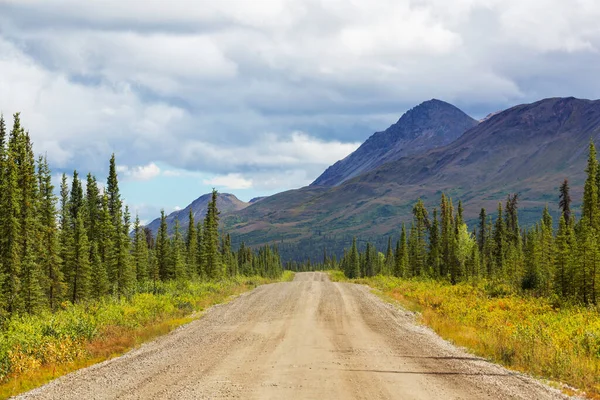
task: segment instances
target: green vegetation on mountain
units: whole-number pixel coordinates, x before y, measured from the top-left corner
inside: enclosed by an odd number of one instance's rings
[[[591,137],[596,143],[600,136],[600,102],[570,98],[551,98],[528,104],[516,106],[496,114],[470,129],[448,145],[408,155],[361,174],[334,187],[312,186],[273,195],[243,209],[222,215],[223,227],[232,234],[235,246],[241,241],[253,246],[277,242],[283,259],[319,261],[324,249],[339,257],[353,236],[357,236],[359,249],[363,249],[367,241],[376,242],[381,249],[387,242],[387,236],[394,235],[394,241],[398,239],[398,225],[411,222],[414,199],[421,198],[428,209],[437,206],[442,193],[463,200],[464,220],[474,225],[483,206],[490,214],[508,194],[519,193],[519,219],[526,227],[535,224],[546,203],[552,204],[548,211],[556,224],[560,215],[556,202],[558,187],[567,176],[572,185],[572,212],[577,214],[582,203],[585,162],[584,155]]]

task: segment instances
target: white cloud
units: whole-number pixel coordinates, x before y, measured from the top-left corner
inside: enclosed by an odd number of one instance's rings
[[[183,160],[189,162],[193,160],[201,159],[206,163],[219,163],[230,169],[240,168],[244,170],[250,169],[287,169],[291,167],[302,168],[313,165],[326,166],[346,156],[357,148],[361,143],[344,143],[337,141],[327,141],[312,137],[305,133],[295,132],[288,136],[272,134],[266,134],[256,137],[253,143],[247,146],[240,146],[232,145],[225,147],[216,146],[210,143],[205,143],[193,140],[181,149]]]
[[[122,165],[117,166],[117,172],[125,176],[126,180],[127,179],[138,181],[143,181],[150,180],[160,175],[160,168],[154,163],[152,162],[147,165],[141,166],[130,167]]]
[[[214,186],[230,190],[249,189],[253,187],[253,181],[248,179],[243,178],[240,174],[236,173],[231,173],[226,175],[217,176],[213,178],[203,180],[204,185],[214,185]]]
[[[114,151],[127,179],[139,180],[191,174],[198,179],[219,179],[224,185],[274,189],[295,187],[311,182],[324,168],[347,155],[374,131],[387,128],[407,109],[434,96],[483,115],[516,104],[556,95],[597,97],[600,87],[595,66],[600,65],[600,2],[593,0],[354,0],[280,0],[203,2],[201,6],[190,6],[189,0],[147,1],[90,0],[32,1],[0,0],[0,110],[7,114],[21,110],[24,126],[30,130],[36,153],[47,152],[52,168],[70,171],[76,169],[106,177],[108,159]],[[164,172],[157,165],[170,165]]]

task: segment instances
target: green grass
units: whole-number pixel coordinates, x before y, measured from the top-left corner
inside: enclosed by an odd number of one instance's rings
[[[564,383],[584,391],[591,397],[600,399],[600,316],[598,310],[574,306],[558,307],[548,299],[519,296],[506,287],[483,281],[476,284],[460,284],[456,285],[430,280],[408,280],[379,276],[371,278],[356,280],[352,282],[366,284],[378,290],[383,297],[391,301],[396,301],[408,309],[420,312],[420,321],[433,329],[442,337],[468,349],[474,353],[515,370],[525,372],[538,377]],[[333,280],[346,280],[340,271],[329,274]]]
[[[0,332],[0,398],[6,398],[42,385],[55,378],[72,371],[120,355],[142,343],[161,335],[200,316],[201,312],[212,305],[225,302],[237,295],[266,283],[292,280],[295,275],[287,270],[278,281],[259,277],[240,277],[219,282],[172,282],[160,284],[158,294],[143,293],[137,294],[128,299],[107,298],[101,301],[75,305],[64,303],[61,310],[54,313],[48,312],[36,315],[15,316],[6,322]]]

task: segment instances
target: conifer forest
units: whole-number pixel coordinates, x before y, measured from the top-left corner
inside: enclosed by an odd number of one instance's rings
[[[207,214],[196,221],[192,214],[187,227],[176,226],[174,234],[168,236],[163,211],[161,228],[155,237],[141,225],[138,216],[133,219],[120,196],[115,157],[110,158],[109,174],[105,185],[101,185],[93,175],[82,176],[75,170],[71,176],[62,175],[57,197],[50,167],[44,156],[35,156],[33,144],[17,112],[11,131],[7,132],[5,117],[0,118],[0,212],[2,216],[0,230],[0,329],[12,315],[37,313],[46,310],[54,311],[64,306],[65,302],[76,304],[103,299],[107,296],[128,298],[137,293],[157,293],[161,282],[194,280],[217,281],[240,275],[276,278],[282,275],[282,268],[277,249],[267,246],[254,250],[244,246],[234,252],[229,235],[221,235],[218,229],[219,211],[216,206],[217,192],[213,191]]]
[[[512,289],[529,295],[551,297],[560,302],[596,306],[600,295],[600,172],[595,145],[590,141],[582,206],[579,218],[571,210],[570,189],[568,179],[561,183],[556,204],[561,210],[559,221],[553,221],[547,204],[538,223],[529,227],[520,227],[518,217],[519,193],[508,195],[505,203],[500,202],[493,212],[481,209],[477,226],[468,227],[463,218],[463,207],[460,201],[455,209],[452,199],[442,194],[439,208],[428,211],[419,199],[412,209],[413,220],[408,227],[403,223],[399,240],[393,244],[390,237],[384,254],[369,242],[364,252],[357,251],[356,238],[339,263],[325,254],[322,263],[326,268],[339,267],[348,278],[372,277],[380,274],[402,278],[428,278],[446,281],[452,284],[482,280],[508,285]]]

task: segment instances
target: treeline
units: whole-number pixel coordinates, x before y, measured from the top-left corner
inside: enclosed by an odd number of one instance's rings
[[[379,252],[376,247],[368,243],[365,251],[360,252],[354,240],[350,249],[345,251],[340,263],[324,258],[325,267],[340,268],[348,278],[368,277],[380,274],[406,278],[423,277],[446,280],[454,284],[459,282],[477,280],[483,278],[507,285],[512,289],[540,296],[555,296],[558,300],[597,305],[600,293],[600,172],[594,143],[590,142],[581,217],[578,221],[571,211],[571,201],[567,179],[560,186],[559,200],[560,216],[556,230],[547,205],[538,223],[526,229],[520,227],[518,219],[518,194],[508,195],[505,205],[500,202],[494,216],[489,215],[485,209],[481,209],[477,226],[470,231],[463,218],[463,208],[461,202],[456,209],[451,199],[443,194],[438,208],[428,211],[420,199],[413,208],[413,221],[408,227],[402,226],[399,240],[394,245],[390,237],[385,253]],[[324,266],[313,266],[315,270]]]
[[[105,188],[101,189],[95,177],[88,173],[84,187],[76,170],[70,182],[66,175],[62,175],[59,198],[55,195],[51,171],[45,157],[35,159],[30,136],[21,125],[20,117],[17,112],[11,132],[7,132],[4,118],[0,116],[0,322],[16,313],[35,313],[45,309],[56,310],[66,302],[77,303],[110,295],[120,297],[143,291],[157,291],[161,281],[195,279],[218,280],[240,274],[276,277],[282,273],[281,261],[276,249],[265,247],[255,252],[243,246],[236,252],[232,252],[230,235],[221,236],[218,231],[219,212],[216,205],[217,192],[213,190],[213,196],[204,220],[195,225],[193,217],[185,235],[178,227],[171,238],[167,234],[164,213],[160,230],[156,238],[135,219],[132,235],[130,214],[120,195],[114,154],[110,160],[109,173]]]

